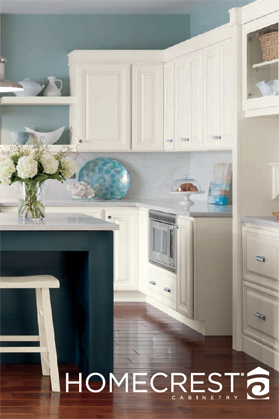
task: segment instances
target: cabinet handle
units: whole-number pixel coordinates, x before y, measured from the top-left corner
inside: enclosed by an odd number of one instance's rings
[[[189,142],[190,140],[190,138],[182,138],[184,137],[180,138],[180,141],[183,142]]]
[[[155,286],[156,286],[156,282],[154,281],[149,281],[149,284]]]
[[[255,260],[256,258],[256,261],[264,263],[266,260],[267,259],[263,256],[256,256]]]
[[[266,320],[266,316],[262,313],[260,312],[256,312],[255,315],[256,317],[264,321]]]
[[[165,287],[164,290],[166,292],[171,293],[171,289],[169,287]]]
[[[172,143],[173,141],[173,139],[166,139],[167,144],[168,143]]]
[[[212,136],[212,139],[215,140],[221,140],[222,136],[221,138],[221,135],[218,136],[217,134],[216,136]]]
[[[112,217],[110,214],[108,217],[109,220],[113,218]]]

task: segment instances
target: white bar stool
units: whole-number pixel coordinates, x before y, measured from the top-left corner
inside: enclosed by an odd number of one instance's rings
[[[0,289],[35,289],[36,293],[37,313],[39,336],[0,336],[0,342],[40,342],[40,346],[36,347],[0,347],[0,353],[41,353],[41,358],[42,374],[45,376],[50,376],[51,382],[51,387],[53,392],[60,392],[59,374],[53,324],[49,288],[60,288],[60,283],[55,277],[48,275],[39,275],[37,276],[15,277],[0,277]]]

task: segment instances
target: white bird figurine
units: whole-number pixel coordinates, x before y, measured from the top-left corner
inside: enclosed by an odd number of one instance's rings
[[[54,131],[46,133],[42,132],[38,132],[27,127],[25,127],[25,130],[33,135],[37,140],[41,140],[44,144],[49,145],[51,145],[57,142],[64,132],[65,126],[62,127]]]

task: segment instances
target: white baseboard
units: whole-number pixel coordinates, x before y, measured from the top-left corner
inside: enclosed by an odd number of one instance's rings
[[[147,296],[146,301],[148,303],[157,308],[163,312],[174,318],[184,324],[188,326],[198,332],[204,335],[205,335],[205,323],[189,319],[170,308],[158,302],[154,299],[150,297]]]
[[[243,352],[244,352],[270,367],[278,371],[279,371],[279,353],[252,339],[246,336],[243,336]]]
[[[139,291],[120,291],[116,290],[118,291],[114,291],[114,302],[146,302],[146,295]]]

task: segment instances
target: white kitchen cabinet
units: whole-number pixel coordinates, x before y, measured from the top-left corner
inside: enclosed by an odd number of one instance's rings
[[[179,216],[177,220],[178,225],[177,244],[177,273],[172,273],[167,270],[149,263],[148,274],[146,281],[147,302],[186,324],[205,335],[231,335],[232,329],[232,218],[196,218]]]
[[[130,97],[131,93],[130,88],[130,64],[90,64],[78,66],[76,78],[72,78],[71,84],[76,83],[78,87],[75,88],[77,98],[76,113],[73,121],[74,135],[77,135],[82,141],[82,147],[88,148],[92,151],[121,151],[130,149],[131,129],[131,124],[130,120],[131,112]]]
[[[135,64],[132,68],[132,149],[139,151],[143,150],[158,151],[163,150],[163,64]]]
[[[105,220],[115,223],[119,225],[119,231],[114,232],[114,278],[115,290],[138,290],[138,209],[116,208],[106,208],[104,212],[105,214]]]
[[[174,108],[175,116],[175,150],[181,150],[198,149],[202,148],[203,143],[202,136],[202,84],[201,53],[198,52],[187,55],[175,60],[175,104]]]
[[[233,137],[234,113],[234,104],[233,95],[234,89],[232,57],[232,41],[228,40],[212,46],[203,50],[203,105],[204,149],[232,148]]]
[[[279,273],[278,269],[279,251],[279,236],[278,229],[256,225],[245,224],[242,228],[243,271],[242,292],[243,328],[243,350],[251,356],[279,371]]]
[[[219,48],[220,81],[221,85],[220,104],[221,109],[220,114],[221,133],[220,146],[224,148],[227,147],[232,149],[234,137],[235,115],[235,88],[233,66],[233,56],[232,39],[220,43]]]
[[[181,218],[179,222],[178,235],[178,256],[177,254],[178,268],[177,276],[178,284],[178,288],[177,311],[188,318],[193,319],[194,313],[194,278],[193,265],[194,261],[193,246],[193,221]]]
[[[243,321],[243,350],[250,355],[262,362],[279,371],[279,273],[278,269],[279,253],[279,234],[277,228],[273,228],[255,225],[244,224],[242,228],[242,252],[243,264],[242,299]]]
[[[174,84],[175,72],[175,68],[174,59],[164,65],[164,150],[174,150],[174,100],[175,88]]]
[[[164,102],[165,106],[164,115],[164,150],[203,150],[232,148],[233,143],[234,107],[234,95],[232,52],[232,41],[230,39],[199,51],[188,54],[165,64],[165,74],[164,78],[165,88]]]
[[[167,270],[161,268],[149,263],[147,282],[146,287],[148,296],[153,300],[159,303],[176,311],[177,309],[177,278],[175,274]]]
[[[245,117],[251,117],[273,115],[279,115],[279,97],[277,92],[278,88],[273,90],[267,91],[264,96],[256,84],[264,82],[267,83],[279,79],[279,59],[273,57],[268,60],[264,60],[260,39],[259,35],[270,32],[279,28],[279,7],[277,1],[277,10],[272,6],[272,2],[265,2],[265,8],[262,15],[259,16],[258,10],[254,10],[250,9],[249,15],[244,14],[242,21],[242,107],[245,112]],[[279,36],[277,31],[277,38]]]

